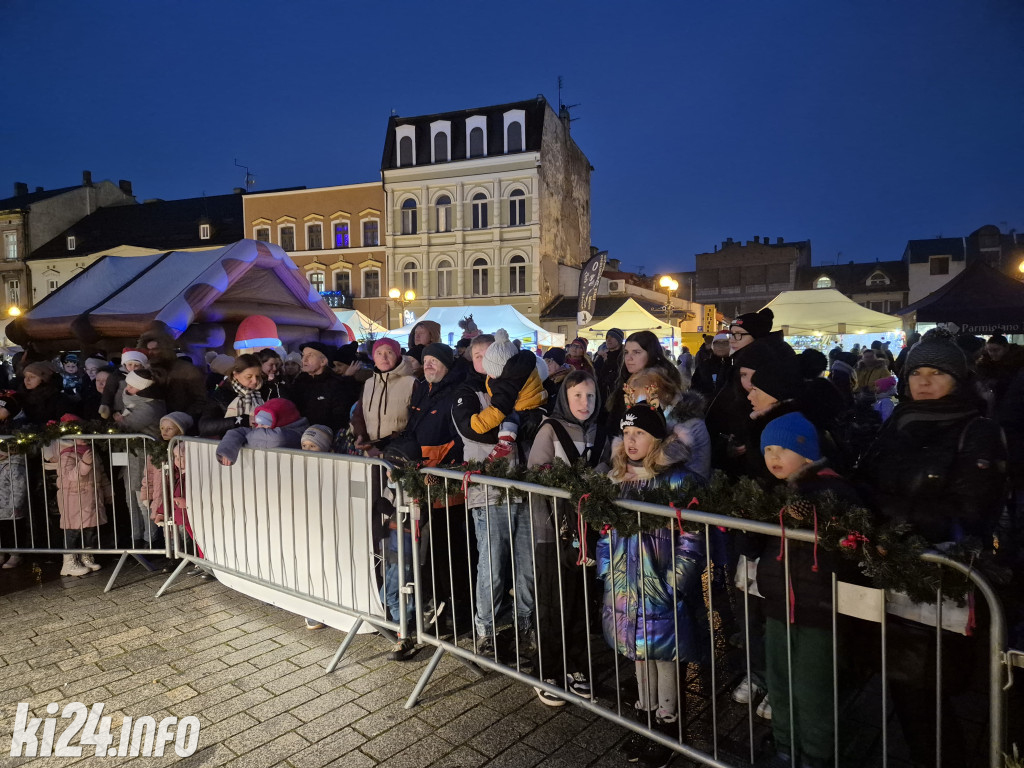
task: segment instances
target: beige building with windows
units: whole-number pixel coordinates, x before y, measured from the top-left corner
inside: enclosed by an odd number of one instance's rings
[[[390,118],[381,166],[386,198],[388,288],[414,291],[417,297],[407,308],[418,316],[431,306],[510,305],[537,323],[542,309],[558,295],[559,265],[581,266],[590,255],[590,163],[570,136],[568,110],[558,116],[542,96],[529,101],[409,118]]]
[[[251,193],[244,197],[245,237],[281,245],[299,267],[313,286],[321,293],[332,307],[357,309],[375,321],[387,326],[388,313],[384,226],[385,194],[379,182],[308,189],[304,188]]]

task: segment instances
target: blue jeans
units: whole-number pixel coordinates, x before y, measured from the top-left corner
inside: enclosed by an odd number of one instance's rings
[[[390,530],[386,552],[384,584],[381,590],[381,600],[385,603],[391,620],[399,623],[401,618],[400,591],[401,587],[412,581],[412,565],[415,554],[413,549],[411,533],[406,532],[404,538],[404,578],[400,578],[399,566],[397,556],[397,545],[398,541],[397,530]],[[415,601],[411,595],[406,595],[407,633],[411,634],[415,632]]]
[[[532,524],[529,507],[521,503],[509,503],[505,500],[487,507],[472,508],[479,556],[477,571],[475,626],[479,636],[493,636],[496,626],[499,630],[517,621],[520,633],[531,628],[534,609],[534,582]],[[514,615],[509,591],[513,586],[515,596]]]

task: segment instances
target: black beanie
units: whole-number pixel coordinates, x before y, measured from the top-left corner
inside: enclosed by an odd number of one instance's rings
[[[795,398],[800,395],[803,384],[796,357],[789,358],[775,357],[767,364],[757,368],[751,378],[752,385],[780,402]]]
[[[1006,337],[1001,332],[997,332],[988,338],[987,343],[990,344],[994,344],[1004,346],[1008,346],[1008,341]]]
[[[422,351],[422,356],[432,356],[443,364],[447,369],[451,370],[454,365],[454,353],[450,347],[439,342],[432,342],[424,347]]]
[[[559,366],[565,365],[566,355],[565,349],[554,347],[545,352],[543,356],[544,360],[552,360]]]
[[[931,367],[951,375],[958,381],[964,381],[968,374],[967,361],[962,351],[948,331],[936,328],[929,331],[909,351],[904,369],[906,375],[910,375],[915,369],[922,367]]]
[[[807,348],[798,357],[802,379],[814,379],[820,376],[828,367],[828,359],[824,354],[817,350],[812,348]]]
[[[773,311],[766,307],[755,313],[748,313],[738,316],[730,325],[730,331],[733,326],[738,326],[756,339],[761,338],[768,335],[772,330],[774,316]]]
[[[668,430],[665,418],[661,410],[644,402],[640,402],[627,410],[620,422],[620,429],[631,427],[639,428],[659,440],[668,436]]]

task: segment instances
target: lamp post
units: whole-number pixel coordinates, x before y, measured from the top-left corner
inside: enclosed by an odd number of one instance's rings
[[[672,312],[673,310],[671,302],[673,294],[679,289],[679,283],[675,279],[668,275],[663,275],[659,281],[659,286],[666,291],[666,312],[667,322],[670,329],[672,348],[671,350],[673,355],[675,354],[674,345],[675,347],[674,330],[672,323]]]
[[[405,290],[404,293],[398,288],[391,288],[388,293],[388,297],[393,301],[399,302],[401,306],[400,327],[405,324],[404,317],[405,309],[406,305],[416,299],[415,291],[411,289]],[[390,307],[389,309],[389,326],[390,324]]]
[[[7,312],[10,317],[15,318],[21,315],[21,309],[16,305],[12,305]]]

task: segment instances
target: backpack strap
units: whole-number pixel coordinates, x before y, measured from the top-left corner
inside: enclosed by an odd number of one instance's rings
[[[562,422],[556,419],[546,418],[540,425],[547,424],[551,426],[571,466],[582,456],[576,447],[565,426]]]

